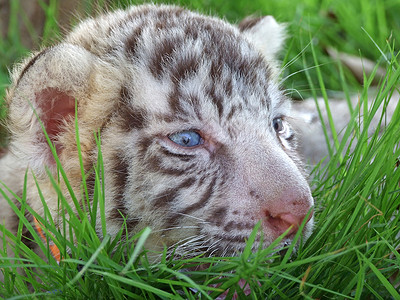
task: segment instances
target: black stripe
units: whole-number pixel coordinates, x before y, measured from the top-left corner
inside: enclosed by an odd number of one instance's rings
[[[93,194],[94,196],[95,187],[96,177],[95,170],[93,169],[91,170],[89,170],[89,174],[87,176],[85,180],[86,181],[86,185],[88,192],[89,198],[92,199]]]
[[[210,201],[210,199],[216,188],[215,187],[216,182],[217,178],[215,176],[208,186],[207,189],[198,202],[195,203],[182,210],[180,213],[185,214],[189,214],[193,211],[203,207]]]
[[[173,40],[171,36],[161,41],[154,47],[156,49],[152,55],[152,59],[149,63],[149,68],[154,78],[160,78],[163,73],[165,68],[169,69],[168,68],[167,64],[177,46],[182,45],[183,41],[183,37],[175,37]]]
[[[129,166],[123,157],[118,153],[117,153],[115,157],[114,163],[112,168],[114,175],[114,183],[116,187],[116,194],[114,200],[116,204],[115,207],[116,210],[121,211],[122,214],[126,216],[128,211],[124,199],[124,195],[126,188],[128,176],[128,172]],[[114,215],[116,214],[114,211]]]
[[[124,131],[129,132],[134,129],[142,129],[147,126],[147,113],[144,109],[133,108],[130,102],[131,95],[126,87],[122,87],[120,93],[120,97],[119,106],[115,114],[122,120],[120,125]]]
[[[109,221],[116,221],[120,224],[122,225],[123,223],[124,217],[126,221],[126,226],[128,230],[128,231],[132,231],[137,226],[140,221],[140,219],[130,217],[127,211],[127,209],[125,205],[120,206],[116,205],[118,206],[113,207],[108,217]]]
[[[185,161],[185,162],[193,159],[196,155],[182,154],[175,153],[171,152],[166,149],[163,148],[161,151],[163,154],[167,156],[179,158],[180,160]]]
[[[227,208],[225,207],[219,207],[213,211],[207,221],[216,226],[221,226],[224,222],[226,216]]]
[[[192,163],[188,165],[187,165],[186,161],[192,160],[192,158],[187,159],[184,157],[178,157],[178,158],[181,162],[182,160],[184,165],[181,168],[178,161],[176,164],[176,166],[170,167],[165,166],[162,164],[164,157],[161,158],[153,155],[147,159],[148,171],[151,171],[156,173],[160,173],[172,176],[179,176],[183,174],[188,171],[190,171],[194,168],[196,167],[196,163]]]
[[[215,84],[213,84],[207,92],[218,113],[219,118],[221,119],[224,109],[224,99],[223,95],[217,94],[215,87]]]
[[[153,137],[144,137],[138,141],[137,150],[138,148],[138,155],[140,160],[143,160],[146,154],[148,149],[151,145],[153,143],[154,139]]]
[[[237,106],[232,106],[231,109],[228,114],[226,118],[227,121],[230,121],[236,112],[237,108]]]
[[[229,232],[234,231],[234,232],[241,231],[247,229],[253,229],[255,225],[256,224],[250,223],[244,223],[240,222],[230,221],[224,226],[224,230],[225,232]]]
[[[259,23],[264,17],[265,16],[258,17],[251,16],[247,17],[240,22],[238,26],[239,30],[242,31],[248,30],[250,29]]]
[[[175,115],[182,111],[182,108],[180,102],[180,94],[176,85],[174,89],[168,96],[168,103],[170,107],[170,109],[173,113]]]
[[[188,188],[192,186],[196,181],[196,177],[190,177],[176,187],[167,190],[163,192],[156,196],[153,202],[155,207],[158,208],[169,206],[170,203],[173,202],[182,189]]]
[[[233,94],[233,82],[232,77],[229,77],[226,83],[225,81],[223,85],[225,93],[228,98],[231,98]]]
[[[51,49],[53,48],[47,48],[45,49],[36,55],[36,56],[32,58],[24,68],[21,73],[17,81],[16,85],[18,86],[20,82],[20,81],[28,70],[37,60]]]
[[[170,77],[172,82],[177,85],[183,81],[187,78],[192,76],[197,73],[201,61],[200,57],[199,57],[193,53],[190,54],[183,57],[177,57],[175,62],[169,66],[167,67],[171,68],[170,73]]]
[[[116,187],[116,193],[114,199],[114,206],[109,214],[108,218],[113,221],[117,221],[122,225],[123,221],[122,215],[126,218],[126,225],[128,230],[131,230],[135,228],[139,222],[139,220],[135,218],[130,218],[127,207],[128,203],[126,202],[125,195],[129,172],[129,165],[125,158],[121,156],[118,152],[115,157],[113,168],[114,178],[114,183]]]
[[[145,25],[143,20],[142,23],[137,26],[131,33],[129,37],[126,40],[124,44],[125,44],[125,50],[128,57],[128,58],[137,57],[137,52],[140,41]]]

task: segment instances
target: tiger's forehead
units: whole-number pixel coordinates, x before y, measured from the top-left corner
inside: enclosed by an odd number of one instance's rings
[[[141,108],[155,115],[163,114],[173,116],[178,120],[193,119],[206,120],[212,118],[227,122],[240,116],[238,115],[255,117],[259,115],[265,118],[277,114],[273,111],[281,110],[281,114],[285,114],[285,106],[286,102],[279,89],[272,83],[263,81],[253,84],[247,84],[246,80],[231,72],[226,66],[221,67],[221,77],[210,76],[210,65],[206,63],[197,68],[193,73],[187,73],[178,78],[167,73],[160,79],[154,78],[146,67],[142,69],[134,80],[135,85],[131,87],[132,95],[130,102],[132,106]]]
[[[176,7],[164,6],[156,10],[150,5],[139,8],[134,8],[127,12],[118,11],[100,19],[93,19],[79,28],[69,37],[70,41],[77,43],[104,59],[120,65],[125,74],[124,88],[131,96],[131,105],[155,114],[198,117],[202,114],[228,120],[238,114],[247,111],[254,115],[271,112],[285,102],[279,89],[271,78],[271,70],[262,56],[240,32],[236,27],[215,18],[206,17]],[[88,30],[94,33],[90,35],[80,33]]]

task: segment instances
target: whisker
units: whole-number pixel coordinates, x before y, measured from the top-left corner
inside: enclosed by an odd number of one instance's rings
[[[201,227],[194,225],[192,226],[177,226],[165,228],[160,229],[152,231],[156,233],[160,232],[163,232],[172,230],[181,229],[198,229]]]
[[[202,224],[209,224],[209,222],[205,220],[198,217],[193,216],[188,214],[181,213],[177,213],[175,214],[191,218],[202,222]]]
[[[282,69],[281,72],[285,71],[289,67],[297,61],[306,50],[311,44],[312,40],[311,40],[301,51],[288,62],[283,66],[282,65]]]
[[[298,71],[292,73],[280,80],[281,83],[284,83],[286,80],[295,75],[312,69],[323,66],[330,64],[332,63],[330,62],[326,62],[328,63],[322,63],[317,65],[302,69]]]

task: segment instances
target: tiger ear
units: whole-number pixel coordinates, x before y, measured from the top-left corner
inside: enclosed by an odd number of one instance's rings
[[[11,135],[11,148],[22,161],[27,162],[36,171],[44,171],[43,166],[54,166],[55,162],[39,120],[40,119],[51,141],[55,146],[59,156],[62,152],[65,146],[62,141],[62,136],[73,129],[73,120],[75,112],[75,101],[83,102],[89,88],[92,72],[95,62],[94,55],[81,47],[68,44],[61,44],[55,47],[46,49],[27,60],[14,72],[14,82],[7,95],[7,101],[9,112],[8,125]]]
[[[272,67],[277,67],[279,53],[283,48],[286,37],[286,28],[284,24],[278,23],[272,16],[254,17],[250,16],[242,20],[238,25],[239,29],[249,40],[261,53],[268,62],[274,66]]]

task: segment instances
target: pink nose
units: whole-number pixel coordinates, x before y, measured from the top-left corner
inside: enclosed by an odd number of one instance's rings
[[[289,235],[296,233],[303,221],[307,214],[301,215],[296,215],[292,213],[283,213],[275,215],[268,211],[265,211],[264,227],[265,226],[275,231],[278,236],[282,234],[291,227],[291,228],[288,234]],[[308,218],[307,222],[312,218],[313,212],[311,212]]]

